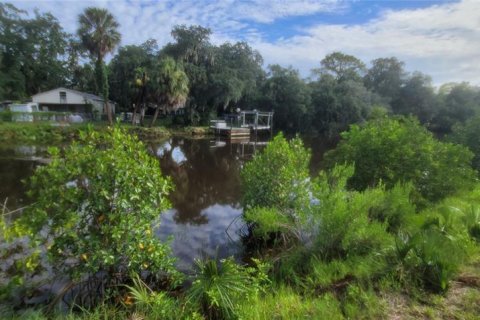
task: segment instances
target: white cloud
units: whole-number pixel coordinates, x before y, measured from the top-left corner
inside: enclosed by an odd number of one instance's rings
[[[319,61],[327,54],[333,51],[342,51],[356,56],[367,62],[378,57],[395,56],[406,62],[408,70],[419,70],[431,75],[436,83],[465,80],[480,85],[480,65],[477,61],[480,50],[480,0],[464,0],[460,2],[432,6],[421,9],[388,10],[381,13],[377,18],[361,24],[318,24],[299,30],[295,36],[270,41],[262,27],[279,21],[283,18],[295,16],[307,16],[319,13],[341,12],[350,14],[346,0],[230,0],[210,1],[204,0],[162,1],[62,1],[18,1],[13,4],[32,12],[34,7],[38,7],[42,12],[50,11],[56,16],[67,31],[74,33],[77,27],[77,17],[86,6],[98,6],[107,8],[114,14],[121,24],[120,31],[123,37],[122,44],[138,44],[150,38],[154,38],[162,45],[171,40],[170,32],[173,26],[179,24],[198,24],[209,27],[213,30],[212,41],[217,44],[225,41],[248,40],[252,46],[261,52],[266,62],[292,66],[299,69],[303,75],[308,76],[311,68],[318,67]]]
[[[419,70],[432,76],[436,84],[452,81],[469,81],[475,84],[480,84],[480,64],[478,60],[480,49],[480,1],[472,0],[466,0],[458,3],[438,5],[422,9],[393,11],[385,11],[380,17],[365,24],[351,25],[317,25],[305,30],[304,34],[273,43],[265,41],[259,41],[252,44],[261,51],[268,63],[279,63],[285,65],[292,64],[301,70],[302,74],[307,74],[311,68],[318,65],[320,60],[327,54],[333,51],[342,51],[357,56],[367,62],[379,57],[396,56],[406,62],[408,70]]]
[[[235,11],[241,18],[263,23],[270,23],[279,18],[295,16],[300,16],[309,15],[320,12],[330,12],[338,10],[343,7],[342,2],[337,0],[326,0],[322,1],[314,0],[279,0],[275,1],[255,0],[249,1],[237,1],[238,5]]]

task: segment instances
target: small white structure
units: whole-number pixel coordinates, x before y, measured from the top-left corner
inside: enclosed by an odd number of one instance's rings
[[[36,94],[32,96],[32,102],[37,103],[41,111],[64,112],[68,112],[86,114],[96,114],[101,115],[106,114],[105,106],[103,98],[90,93],[86,93],[61,87],[52,90]],[[115,103],[111,101],[108,101],[109,104],[113,113],[115,113]]]
[[[26,103],[24,104],[11,104],[9,108],[12,112],[31,113],[40,111],[37,103]]]
[[[39,111],[39,107],[37,103],[26,103],[22,104],[11,104],[9,107],[10,111],[14,113],[12,117],[12,120],[16,122],[33,122],[34,118],[33,113]]]

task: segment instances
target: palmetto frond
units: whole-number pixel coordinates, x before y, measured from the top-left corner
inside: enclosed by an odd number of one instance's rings
[[[79,22],[80,26],[78,30],[78,34],[82,43],[91,54],[100,60],[102,60],[107,53],[112,51],[121,41],[121,34],[117,31],[119,24],[108,10],[99,8],[89,7],[79,16]]]

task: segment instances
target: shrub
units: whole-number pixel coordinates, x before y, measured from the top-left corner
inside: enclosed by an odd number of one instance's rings
[[[378,208],[385,204],[391,192],[381,188],[366,190],[362,192],[348,191],[345,187],[348,179],[353,173],[353,166],[337,166],[329,172],[322,172],[312,185],[312,197],[318,202],[303,213],[305,218],[299,227],[299,231],[306,239],[298,244],[289,254],[281,258],[277,271],[280,278],[287,278],[292,282],[304,288],[309,292],[328,291],[340,284],[348,286],[350,282],[369,282],[382,276],[388,272],[387,257],[392,254],[394,243],[394,235],[387,232],[388,224],[371,218],[372,208]],[[388,208],[381,212],[389,213],[394,211]]]
[[[462,147],[438,142],[412,119],[381,119],[368,124],[363,128],[353,126],[347,136],[353,139],[342,142],[337,153],[330,157],[349,155],[360,160],[353,165],[335,165],[298,190],[292,174],[285,185],[294,186],[280,198],[277,192],[266,200],[260,190],[273,190],[269,183],[275,184],[279,176],[259,166],[279,168],[277,172],[289,166],[277,166],[275,161],[281,158],[281,148],[288,149],[287,141],[278,141],[269,151],[270,157],[273,150],[278,152],[266,162],[262,154],[255,157],[248,171],[243,172],[247,190],[256,190],[247,196],[252,206],[246,208],[244,219],[254,225],[253,234],[265,240],[271,240],[271,235],[281,234],[281,240],[295,235],[295,241],[289,241],[289,248],[280,253],[277,246],[266,253],[275,259],[275,279],[295,285],[308,294],[330,292],[348,293],[342,306],[345,317],[376,317],[378,313],[360,313],[360,308],[375,304],[376,298],[370,288],[386,277],[394,277],[406,286],[420,286],[436,291],[444,291],[462,263],[466,262],[477,230],[477,214],[466,205],[479,203],[478,190],[461,193],[465,198],[461,202],[447,198],[442,204],[419,211],[414,201],[426,204],[419,195],[431,201],[441,199],[450,194],[467,189],[473,182],[473,170],[468,166],[469,152]],[[363,159],[362,143],[378,157],[383,166],[375,168],[375,158]],[[358,190],[352,190],[346,187],[353,183],[366,182],[361,179],[373,179]],[[420,147],[411,145],[400,154],[395,148],[391,149],[390,140],[400,149],[405,144],[418,143]],[[377,180],[371,178],[368,171],[364,171],[357,175],[357,170],[372,170]],[[255,183],[263,183],[262,189],[255,189]],[[295,163],[293,157],[281,163]],[[359,299],[353,299],[356,291],[360,290]],[[462,212],[451,207],[460,204]],[[254,176],[263,170],[269,174]],[[302,199],[299,203],[288,201]],[[387,150],[394,155],[383,154]]]
[[[148,316],[149,319],[159,319],[172,320],[184,318],[180,316],[181,307],[176,299],[169,297],[163,292],[156,292],[149,288],[149,286],[137,275],[132,276],[133,286],[127,286],[129,293],[124,300],[124,302],[127,306],[132,303],[133,303],[137,312],[143,316]],[[129,300],[133,298],[133,302]]]
[[[409,274],[409,281],[420,283],[426,288],[437,292],[446,291],[450,281],[456,273],[460,265],[467,261],[473,247],[467,230],[461,220],[462,218],[455,209],[450,207],[441,206],[411,217],[408,224],[403,231],[399,233],[397,240],[397,251],[399,259],[403,266]]]
[[[393,243],[393,238],[386,231],[386,227],[383,223],[370,219],[369,214],[371,208],[376,206],[383,201],[385,194],[384,190],[380,188],[361,192],[350,192],[345,189],[346,182],[353,173],[353,167],[336,166],[329,172],[322,172],[315,184],[313,196],[320,201],[318,206],[312,206],[312,214],[316,223],[309,223],[317,229],[314,244],[314,250],[325,260],[344,258],[348,255],[365,255],[374,252],[381,252],[386,247]]]
[[[249,227],[249,233],[245,240],[262,240],[262,242],[255,242],[253,246],[257,246],[261,243],[266,244],[277,243],[280,238],[283,244],[287,244],[293,239],[298,238],[297,227],[305,208],[310,207],[310,193],[311,185],[308,167],[310,159],[310,153],[303,145],[302,141],[298,137],[287,141],[280,132],[267,146],[262,153],[257,153],[252,161],[247,163],[241,173],[243,184],[243,189],[244,218]]]
[[[349,187],[358,190],[363,190],[383,183],[388,190],[400,182],[412,182],[415,189],[416,203],[425,204],[424,199],[431,201],[437,201],[455,193],[470,188],[474,180],[475,174],[470,165],[473,155],[469,150],[462,146],[441,142],[437,140],[413,118],[390,118],[369,121],[364,126],[352,125],[349,131],[342,133],[342,140],[336,149],[327,153],[326,158],[329,167],[333,167],[337,163],[350,163],[355,165],[355,172],[348,182]]]
[[[245,221],[254,225],[253,230],[253,234],[255,238],[262,239],[266,241],[270,240],[271,236],[280,233],[285,235],[289,233],[293,229],[292,225],[292,221],[290,217],[275,208],[269,208],[257,207],[249,210],[245,212],[244,217]]]
[[[409,216],[411,216],[416,213],[416,207],[409,198],[413,187],[411,184],[396,184],[389,190],[383,190],[383,197],[378,203],[370,208],[369,213],[370,217],[381,222],[386,222],[388,226],[387,231],[391,233],[396,233],[406,222]]]
[[[152,276],[163,278],[175,275],[169,247],[154,236],[152,229],[161,212],[170,206],[166,197],[172,188],[170,180],[163,177],[156,159],[148,154],[143,144],[120,128],[116,127],[102,132],[90,130],[81,133],[79,141],[72,143],[63,154],[56,148],[50,148],[51,161],[48,165],[38,168],[28,182],[29,196],[35,201],[12,226],[18,236],[27,236],[33,245],[45,244],[49,257],[57,273],[70,275],[74,281],[86,275],[106,274],[108,279],[121,281],[132,272],[148,271]]]
[[[282,210],[298,208],[308,204],[309,178],[309,170],[310,152],[304,148],[301,139],[297,138],[287,141],[281,133],[272,140],[262,152],[255,155],[253,160],[247,163],[242,171],[241,175],[243,184],[243,204],[246,209],[257,207],[274,207]]]
[[[480,207],[472,205],[464,214],[463,220],[471,237],[480,243]]]
[[[197,268],[197,275],[192,285],[187,294],[188,303],[198,306],[204,315],[211,319],[234,319],[238,316],[238,312],[240,303],[256,299],[263,286],[268,280],[266,273],[268,266],[257,261],[257,265],[258,269],[247,267],[243,267],[235,263],[233,259],[229,258],[218,262],[214,260],[201,261],[197,260],[196,264]]]

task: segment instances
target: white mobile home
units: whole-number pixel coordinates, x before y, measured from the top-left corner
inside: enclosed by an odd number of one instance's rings
[[[103,98],[95,95],[61,87],[52,90],[36,94],[32,96],[32,102],[37,103],[41,111],[64,112],[68,112],[86,114],[96,114],[101,115],[106,114]],[[108,101],[113,113],[115,113],[115,103],[111,101]]]

